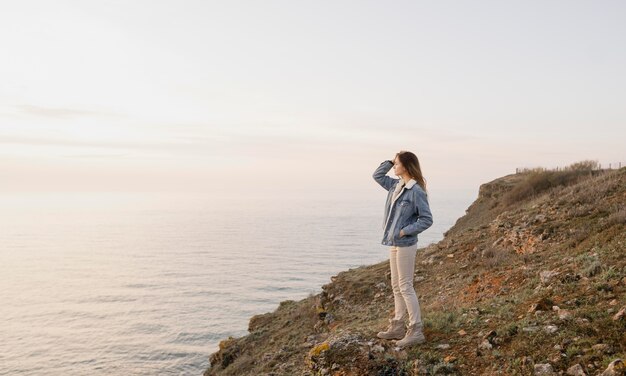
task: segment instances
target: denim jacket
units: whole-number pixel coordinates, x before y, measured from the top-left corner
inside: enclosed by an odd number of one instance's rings
[[[415,245],[418,240],[418,234],[422,232],[431,226],[433,222],[426,192],[412,179],[402,187],[395,200],[393,200],[393,195],[396,188],[400,189],[399,184],[404,184],[402,179],[396,179],[386,176],[387,172],[393,167],[393,162],[389,160],[382,162],[373,174],[373,179],[388,191],[385,207],[383,226],[383,237],[382,244],[390,246],[399,246],[403,247]],[[403,229],[404,236],[400,237],[399,233]]]

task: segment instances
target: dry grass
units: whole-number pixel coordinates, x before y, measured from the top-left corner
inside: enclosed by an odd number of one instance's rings
[[[507,249],[490,246],[485,249],[482,253],[483,263],[487,268],[491,269],[501,267],[508,267],[512,265],[517,260],[516,253],[512,251]]]
[[[622,206],[616,210],[608,216],[606,224],[608,225],[606,226],[621,225],[626,225],[626,206]]]
[[[591,176],[590,172],[586,171],[570,170],[572,171],[551,171],[535,172],[529,173],[526,179],[520,184],[515,187],[503,197],[506,205],[511,205],[520,202],[556,187],[566,186],[574,184],[578,182],[583,178],[587,178]]]
[[[517,185],[506,194],[503,200],[506,205],[511,205],[522,201],[557,187],[563,187],[572,185],[580,181],[591,177],[598,172],[598,162],[587,160],[574,163],[564,168],[556,170],[548,170],[543,168],[529,169],[522,169],[523,173],[527,175],[524,181]]]

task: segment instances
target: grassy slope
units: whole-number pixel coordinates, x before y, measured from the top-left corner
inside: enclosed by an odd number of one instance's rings
[[[297,302],[284,301],[275,312],[253,317],[250,322],[250,334],[241,338],[224,340],[219,351],[211,356],[212,366],[204,375],[299,375],[304,374],[363,375],[462,374],[531,374],[535,363],[550,363],[557,372],[579,363],[588,374],[597,374],[616,358],[626,359],[626,319],[613,320],[613,316],[626,305],[626,169],[608,172],[562,179],[554,173],[509,175],[481,186],[479,197],[440,242],[418,251],[415,288],[419,295],[427,342],[404,351],[395,351],[389,342],[375,339],[375,333],[385,326],[394,308],[387,263],[352,269],[333,277],[322,293]],[[569,312],[572,317],[561,319],[553,306]],[[554,276],[542,282],[540,277],[541,271],[553,271]]]

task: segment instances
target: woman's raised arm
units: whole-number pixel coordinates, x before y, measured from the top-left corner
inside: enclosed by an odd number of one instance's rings
[[[393,163],[390,159],[385,161],[383,161],[373,174],[374,180],[382,186],[385,190],[389,191],[394,184],[396,180],[386,175],[389,170],[393,167]]]

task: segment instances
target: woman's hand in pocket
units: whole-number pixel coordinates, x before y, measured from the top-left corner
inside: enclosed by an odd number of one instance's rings
[[[399,235],[400,237],[404,237],[405,235],[403,231],[404,230],[400,230]]]

